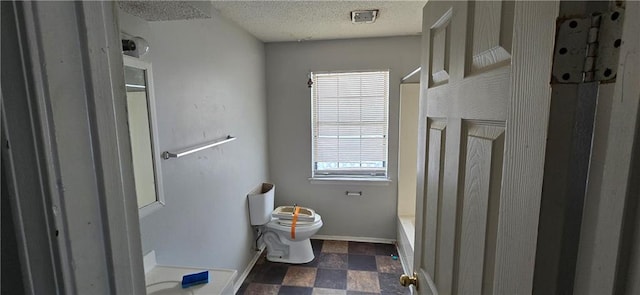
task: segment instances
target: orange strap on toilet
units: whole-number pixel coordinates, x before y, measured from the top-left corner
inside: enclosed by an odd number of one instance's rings
[[[292,221],[291,230],[291,237],[294,241],[295,239],[295,230],[298,217],[298,216],[300,209],[301,208],[296,206]]]

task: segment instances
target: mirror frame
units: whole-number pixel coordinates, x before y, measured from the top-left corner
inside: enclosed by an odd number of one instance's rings
[[[140,219],[165,206],[165,201],[161,169],[161,153],[159,147],[156,107],[153,82],[152,73],[152,67],[151,63],[127,55],[123,55],[123,60],[125,68],[126,66],[144,70],[147,89],[147,104],[149,115],[149,121],[150,125],[152,150],[153,171],[155,179],[156,197],[157,200],[139,209],[139,217]],[[128,119],[128,110],[127,112],[127,121]],[[126,92],[126,85],[125,87],[125,94]]]

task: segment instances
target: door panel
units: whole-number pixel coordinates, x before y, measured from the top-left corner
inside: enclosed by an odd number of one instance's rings
[[[503,126],[498,127],[472,124],[466,133],[466,153],[464,165],[463,199],[460,213],[462,217],[460,240],[458,294],[491,294],[495,252],[498,212],[502,174],[502,165],[504,142],[503,138],[504,130]]]
[[[421,84],[419,146],[419,165],[417,190],[415,271],[422,282],[418,294],[511,294],[531,292],[539,207],[550,91],[548,81],[550,72],[558,2],[485,2],[429,1],[423,11],[423,70]]]
[[[444,84],[449,81],[449,74],[450,70],[449,66],[450,60],[450,49],[451,37],[450,22],[453,10],[449,9],[432,25],[429,31],[429,35],[431,47],[430,65],[429,72],[431,76],[431,81],[430,85],[431,87]]]
[[[511,57],[510,53],[511,49],[513,20],[513,11],[514,3],[511,1],[482,1],[469,3],[468,20],[468,47],[467,61],[469,70],[468,73],[472,74],[490,70],[493,66],[502,64],[509,61]]]
[[[426,222],[424,228],[424,236],[438,237],[438,224],[440,224],[441,214],[442,188],[442,184],[444,168],[445,134],[445,123],[441,120],[435,120],[430,122],[429,134],[428,161],[427,198],[425,210],[426,214]],[[436,253],[437,249],[437,238],[425,241],[425,252],[429,254],[423,256],[422,263],[430,273],[435,273],[435,268],[437,263],[436,259],[430,259],[433,257],[437,257]]]

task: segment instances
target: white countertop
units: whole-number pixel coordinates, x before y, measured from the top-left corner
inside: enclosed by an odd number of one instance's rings
[[[147,295],[174,294],[183,294],[187,295],[194,294],[212,294],[233,295],[233,283],[238,271],[223,269],[209,269],[209,283],[197,285],[184,289],[181,286],[181,280],[184,275],[201,272],[207,269],[202,269],[172,266],[164,266],[156,265],[146,273]]]

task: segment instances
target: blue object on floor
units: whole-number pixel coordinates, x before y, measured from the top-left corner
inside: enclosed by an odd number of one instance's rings
[[[203,271],[203,272],[185,275],[183,276],[182,281],[182,288],[187,288],[193,286],[193,285],[204,284],[209,282],[209,272],[207,271]]]

